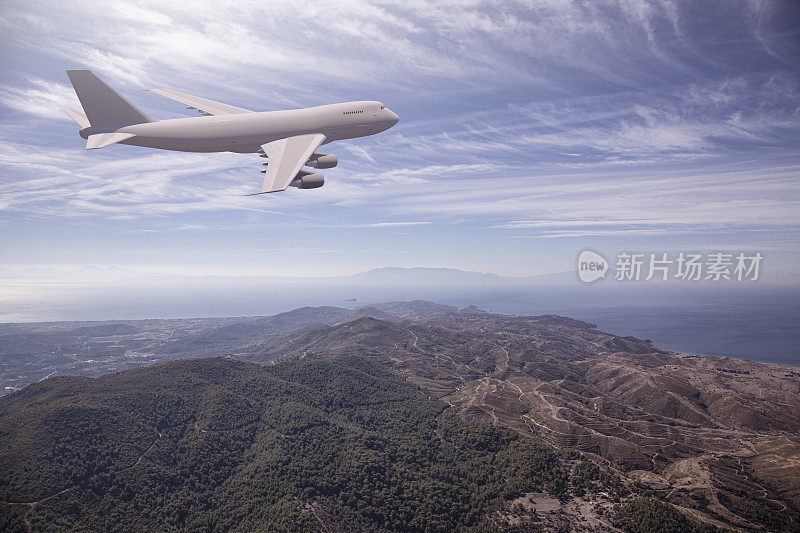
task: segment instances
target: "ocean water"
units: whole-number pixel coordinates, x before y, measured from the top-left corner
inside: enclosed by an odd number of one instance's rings
[[[560,314],[596,324],[599,329],[620,335],[630,335],[650,340],[657,346],[685,353],[721,355],[800,366],[800,290],[736,284],[703,287],[679,283],[674,286],[618,285],[540,284],[536,286],[411,284],[393,285],[347,282],[336,279],[286,283],[253,279],[204,278],[190,281],[163,280],[131,281],[119,284],[30,280],[5,280],[0,283],[0,322],[18,322],[60,320],[94,320],[223,316],[268,315],[308,305],[331,305],[351,307],[393,300],[424,299],[462,307],[472,305],[493,312],[513,314]]]
[[[781,289],[752,289],[741,291],[707,290],[598,290],[589,297],[585,297],[586,287],[568,290],[540,289],[518,294],[500,294],[496,299],[486,294],[481,297],[485,308],[498,312],[517,314],[555,313],[597,324],[599,330],[651,340],[656,346],[684,353],[705,354],[747,358],[752,360],[800,366],[800,291]]]

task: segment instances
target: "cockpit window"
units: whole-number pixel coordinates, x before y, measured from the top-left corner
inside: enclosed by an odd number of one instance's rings
[[[385,105],[381,105],[380,108],[381,110],[385,109]]]

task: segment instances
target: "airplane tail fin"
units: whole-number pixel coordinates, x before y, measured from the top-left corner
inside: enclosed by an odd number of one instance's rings
[[[93,127],[124,126],[149,122],[153,122],[153,120],[89,70],[66,70],[69,78],[84,110],[84,116]],[[76,116],[68,112],[71,117],[83,126]]]

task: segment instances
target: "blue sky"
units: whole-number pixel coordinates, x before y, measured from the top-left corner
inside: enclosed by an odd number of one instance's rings
[[[244,2],[5,2],[0,9],[2,78],[0,82],[0,269],[6,277],[33,267],[67,272],[91,266],[180,274],[259,275],[339,275],[385,266],[449,267],[511,275],[530,275],[570,270],[582,248],[605,252],[762,251],[765,275],[790,277],[800,272],[800,7],[796,2],[648,2],[633,0],[614,2]],[[383,134],[329,145],[341,163],[327,172],[325,188],[246,198],[260,186],[260,160],[256,155],[171,153],[118,145],[89,152],[62,109],[78,105],[64,70],[88,67],[156,119],[192,116],[183,106],[141,89],[165,87],[255,110],[275,110],[362,99],[381,100],[401,116],[401,123]]]

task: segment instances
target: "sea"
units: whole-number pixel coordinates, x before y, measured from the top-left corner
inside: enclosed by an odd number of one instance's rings
[[[531,284],[394,284],[343,282],[340,278],[267,282],[257,278],[220,278],[211,277],[187,281],[171,279],[127,281],[120,283],[26,279],[0,280],[0,322],[65,321],[270,315],[304,306],[332,305],[351,308],[385,301],[422,299],[462,307],[471,305],[490,312],[520,315],[556,314],[584,320],[607,332],[651,340],[654,345],[679,352],[747,358],[755,361],[800,366],[800,289],[737,283],[694,285],[688,283],[659,286],[635,285]]]

